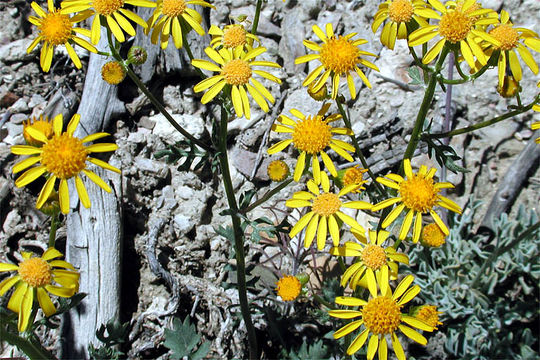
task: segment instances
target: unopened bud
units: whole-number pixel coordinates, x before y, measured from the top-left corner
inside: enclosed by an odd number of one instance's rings
[[[147,59],[147,51],[142,47],[138,46],[135,46],[131,47],[128,53],[128,59],[129,63],[136,65],[141,65],[145,63]]]
[[[502,87],[500,84],[497,88],[497,92],[503,97],[506,98],[510,98],[515,96],[517,92],[519,92],[521,88],[518,81],[514,79],[514,77],[510,75],[508,75],[504,76]]]
[[[123,64],[116,61],[110,61],[103,65],[102,70],[101,68],[101,73],[103,80],[112,85],[117,85],[125,79],[126,75],[126,71]]]

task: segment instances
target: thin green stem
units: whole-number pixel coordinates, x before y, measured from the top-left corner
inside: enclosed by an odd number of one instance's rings
[[[280,183],[279,185],[272,189],[268,191],[259,199],[240,211],[242,214],[246,214],[265,202],[273,196],[278,193],[292,182],[294,180],[290,178]]]
[[[194,59],[194,57],[188,42],[187,39],[187,31],[184,29],[182,30],[183,46],[187,53],[190,60],[193,61]],[[200,68],[196,67],[195,68],[195,69],[201,78],[204,79],[207,77],[205,75]]]
[[[58,214],[58,212],[54,212],[51,217],[51,225],[49,237],[48,247],[50,248],[55,247],[56,234],[59,223]]]
[[[424,76],[426,76],[426,72],[428,72],[432,70],[426,65],[422,63],[422,59],[418,58],[418,56],[415,51],[413,47],[409,47],[409,51],[415,61],[415,64],[421,68],[424,72]]]
[[[507,119],[525,112],[531,109],[535,104],[539,100],[535,100],[530,104],[526,106],[489,120],[484,121],[464,128],[457,129],[447,132],[431,134],[425,134],[421,137],[432,138],[443,138],[450,137],[467,133],[486,127]],[[540,99],[539,95],[536,99]]]
[[[252,27],[251,32],[252,33],[250,34],[257,35],[257,32],[259,21],[262,5],[262,0],[258,0],[257,2],[256,9],[255,13]]]
[[[413,155],[418,145],[419,137],[424,125],[426,116],[430,108],[434,95],[437,82],[437,78],[442,68],[445,59],[450,49],[445,45],[442,50],[435,67],[434,73],[430,77],[426,91],[420,108],[418,113],[410,140],[405,152],[403,159],[410,159]],[[402,173],[403,167],[403,161],[400,167],[400,173]]]
[[[495,249],[492,253],[484,262],[481,268],[478,272],[473,282],[471,283],[470,288],[475,288],[480,280],[485,278],[484,274],[487,267],[494,264],[496,258],[510,250],[515,246],[519,244],[522,240],[529,236],[535,231],[540,228],[540,220],[538,222],[532,225],[511,242],[505,246],[501,247]]]
[[[491,65],[489,63],[485,65],[478,71],[472,75],[471,76],[467,76],[462,72],[460,72],[459,64],[460,63],[456,61],[456,67],[462,78],[463,79],[450,80],[440,76],[439,80],[444,83],[447,84],[454,84],[452,85],[462,84],[476,79],[482,75],[489,69]]]
[[[31,359],[56,359],[56,357],[40,345],[34,343],[17,335],[13,334],[6,330],[3,325],[0,328],[0,338],[4,341],[16,347],[27,355]]]
[[[184,136],[200,147],[208,151],[213,151],[212,147],[206,144],[193,136],[188,132],[179,124],[178,124],[165,108],[155,97],[142,82],[137,76],[130,68],[131,67],[126,67],[127,74],[136,85],[145,95],[160,112],[162,113],[172,126]],[[109,29],[107,29],[107,35],[110,49],[114,58],[119,62],[123,62],[123,59],[113,45],[111,33]]]
[[[219,160],[226,194],[229,207],[231,211],[230,215],[232,221],[234,236],[234,242],[236,258],[237,274],[237,282],[240,306],[241,312],[247,329],[249,346],[249,359],[257,359],[257,342],[255,330],[250,313],[247,295],[246,274],[244,246],[244,238],[238,213],[238,207],[234,192],[229,166],[227,152],[227,132],[228,116],[225,108],[221,105],[221,116],[219,140]]]
[[[368,170],[368,174],[372,179],[379,193],[384,196],[385,192],[381,185],[376,181],[376,177],[369,167],[367,161],[362,152],[360,148],[357,140],[355,135],[353,134],[351,137],[355,148],[356,154],[360,160],[364,168]],[[346,127],[352,131],[352,126],[350,120],[347,115],[340,101],[336,99],[336,104],[338,108]]]
[[[456,59],[457,60],[453,62],[458,72],[462,79],[468,79],[469,77],[465,74],[461,68],[460,63],[457,59],[459,58],[457,51],[454,51],[454,59]],[[454,79],[447,79],[451,81]]]
[[[331,309],[333,310],[337,308],[330,303],[325,300],[320,296],[317,294],[313,294],[313,298],[318,302],[323,305],[329,309]]]

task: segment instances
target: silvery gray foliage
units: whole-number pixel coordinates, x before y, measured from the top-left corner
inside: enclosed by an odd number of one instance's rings
[[[445,244],[436,249],[417,247],[410,253],[411,266],[418,269],[416,273],[416,283],[421,286],[423,297],[426,303],[438,306],[443,324],[438,330],[446,335],[445,351],[450,358],[492,359],[496,358],[513,359],[540,359],[536,329],[539,320],[540,266],[538,259],[540,244],[540,229],[535,231],[516,243],[515,240],[532,225],[538,222],[538,215],[533,211],[528,212],[521,206],[515,219],[511,219],[504,213],[496,223],[496,232],[494,238],[490,240],[487,235],[473,234],[473,217],[481,202],[472,200],[470,210],[462,215],[454,217],[455,224],[451,228]]]

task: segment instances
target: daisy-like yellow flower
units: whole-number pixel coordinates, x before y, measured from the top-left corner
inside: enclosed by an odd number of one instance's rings
[[[354,192],[359,193],[363,190],[365,190],[364,184],[367,183],[367,180],[363,180],[363,175],[369,170],[361,168],[357,165],[358,166],[351,167],[346,170],[343,176],[343,185],[345,186],[354,185],[358,185]]]
[[[54,248],[50,248],[40,257],[32,257],[32,253],[28,252],[21,252],[23,260],[17,265],[4,263],[0,263],[0,272],[17,271],[18,274],[8,278],[0,283],[0,296],[2,296],[15,285],[15,289],[12,294],[7,306],[11,310],[18,313],[18,330],[21,332],[26,330],[28,326],[32,311],[34,300],[36,298],[41,308],[46,316],[51,316],[56,313],[56,308],[47,293],[62,297],[72,297],[78,290],[79,274],[70,263],[56,259],[64,255]]]
[[[188,7],[188,5],[197,5],[214,8],[214,6],[202,0],[158,0],[156,9],[152,15],[148,20],[148,33],[152,28],[151,42],[156,45],[159,39],[161,49],[166,49],[168,45],[170,35],[171,34],[176,48],[182,48],[183,42],[182,24],[187,28],[193,28],[199,35],[203,36],[205,32],[201,25],[202,21],[202,17],[198,12],[193,9]]]
[[[309,191],[300,191],[293,194],[292,198],[286,201],[286,206],[293,208],[311,207],[311,211],[304,215],[291,229],[289,234],[292,239],[305,228],[304,243],[305,248],[309,248],[317,234],[317,246],[318,250],[322,250],[325,245],[328,233],[329,232],[332,238],[334,246],[338,246],[340,239],[340,226],[337,220],[340,220],[359,232],[363,233],[364,229],[356,220],[339,210],[342,208],[348,208],[362,210],[371,209],[372,205],[364,201],[355,201],[343,202],[340,198],[355,189],[355,185],[351,186],[345,187],[337,194],[330,192],[330,184],[328,176],[325,171],[320,171],[319,177],[320,181],[309,180],[306,185]]]
[[[514,26],[510,19],[510,15],[503,9],[500,13],[500,23],[489,30],[488,34],[498,41],[498,45],[492,44],[486,52],[490,53],[497,50],[499,51],[498,64],[498,72],[499,86],[502,87],[504,83],[504,79],[507,72],[507,66],[509,66],[512,76],[519,82],[522,78],[522,68],[518,58],[518,54],[525,63],[534,74],[538,74],[539,68],[534,58],[528,48],[540,53],[540,39],[537,33],[528,29]]]
[[[267,170],[267,173],[269,177],[272,181],[279,182],[285,180],[289,175],[289,168],[287,164],[283,161],[281,160],[275,160],[269,163]]]
[[[245,29],[243,25],[237,24],[230,24],[232,25],[227,25],[222,29],[214,25],[211,26],[208,32],[212,37],[210,44],[210,46],[214,48],[223,47],[229,49],[233,49],[239,46],[245,47],[243,48],[247,50],[249,49],[245,46],[249,45],[248,39],[249,41],[250,39],[252,44],[254,41],[261,42],[257,36],[250,33]]]
[[[408,33],[407,25],[411,25],[415,22],[423,27],[429,24],[419,15],[418,10],[426,8],[427,4],[424,0],[388,0],[380,4],[371,27],[374,34],[380,26],[388,19],[383,28],[380,36],[380,40],[383,45],[393,51],[396,39],[407,39]]]
[[[335,36],[333,29],[332,24],[326,24],[326,33],[319,27],[315,24],[312,28],[317,37],[324,43],[321,45],[309,40],[303,40],[304,47],[319,53],[304,55],[295,59],[295,64],[300,64],[314,60],[318,60],[321,64],[307,76],[302,85],[309,86],[312,82],[316,81],[312,91],[317,92],[326,82],[329,77],[332,76],[332,88],[331,95],[332,99],[336,99],[340,82],[340,77],[345,74],[351,98],[356,99],[356,90],[351,73],[354,70],[366,85],[371,89],[371,85],[364,72],[357,66],[360,64],[379,72],[379,70],[377,66],[363,58],[363,56],[375,56],[377,55],[359,49],[358,46],[365,44],[369,41],[362,39],[352,40],[356,33],[352,33],[345,36]]]
[[[452,1],[443,5],[439,0],[428,0],[434,9],[427,8],[418,10],[419,15],[425,18],[430,18],[439,20],[438,24],[423,26],[410,34],[409,39],[409,46],[413,47],[419,45],[426,43],[437,36],[441,38],[427,51],[422,60],[423,64],[428,64],[440,54],[444,46],[459,46],[460,52],[468,64],[473,69],[476,67],[475,62],[475,56],[482,65],[486,65],[488,58],[481,47],[478,43],[476,37],[496,46],[500,46],[500,42],[490,35],[487,34],[480,26],[493,24],[498,21],[496,17],[490,16],[485,16],[495,12],[490,9],[479,9],[475,11],[469,11],[471,7],[476,4],[476,0],[466,0],[461,7],[457,7]]]
[[[106,24],[116,39],[120,42],[125,42],[124,30],[129,36],[135,36],[136,32],[134,27],[131,25],[130,20],[147,29],[147,24],[142,18],[132,11],[125,9],[125,5],[130,5],[144,7],[155,7],[156,3],[149,0],[63,0],[61,4],[62,8],[62,13],[70,14],[71,13],[79,13],[75,16],[81,21],[93,16],[91,28],[91,42],[96,45],[99,41],[101,36],[101,26]]]
[[[319,182],[318,176],[320,172],[319,154],[326,167],[335,178],[339,175],[332,161],[325,151],[328,147],[344,158],[349,161],[353,161],[352,157],[347,151],[354,152],[355,150],[353,146],[339,139],[333,138],[333,134],[344,135],[353,135],[352,130],[347,128],[330,126],[329,124],[342,118],[340,114],[333,114],[326,117],[325,116],[331,104],[326,102],[315,116],[307,116],[295,109],[291,109],[290,113],[300,121],[295,121],[282,113],[277,120],[279,122],[272,125],[272,130],[281,133],[287,133],[291,134],[291,138],[276,143],[267,150],[268,154],[274,154],[283,150],[291,144],[300,152],[294,172],[294,180],[298,182],[304,172],[306,159],[308,155],[312,157],[312,170],[315,181]]]
[[[410,159],[404,159],[404,166],[406,179],[397,174],[387,174],[386,178],[378,177],[376,181],[399,192],[398,196],[383,201],[373,206],[372,211],[377,211],[393,205],[399,202],[402,202],[390,212],[384,220],[382,224],[382,228],[386,228],[406,209],[408,210],[400,230],[399,239],[404,240],[410,230],[414,218],[413,239],[414,244],[419,241],[422,230],[422,214],[429,213],[445,235],[449,235],[449,230],[437,213],[433,210],[435,206],[440,206],[457,213],[461,214],[462,210],[455,202],[439,194],[441,189],[450,188],[454,188],[454,185],[448,182],[435,183],[433,177],[436,171],[436,168],[429,169],[423,164],[418,173],[413,174]]]
[[[18,162],[13,168],[13,173],[21,172],[35,164],[40,163],[37,167],[33,167],[25,171],[15,182],[16,187],[24,187],[46,173],[47,179],[37,199],[36,207],[40,209],[49,197],[55,186],[56,180],[59,179],[59,196],[61,212],[68,214],[70,206],[67,180],[75,177],[75,185],[82,204],[88,209],[91,203],[80,175],[82,172],[105,191],[110,192],[110,187],[95,173],[87,168],[87,161],[108,170],[120,173],[119,169],[103,161],[89,156],[89,154],[94,153],[113,151],[117,150],[117,145],[112,143],[99,143],[86,146],[84,144],[104,137],[110,134],[102,132],[89,135],[82,139],[73,136],[80,119],[80,114],[75,114],[69,122],[66,132],[62,132],[63,121],[61,113],[53,119],[54,134],[50,139],[38,129],[28,128],[28,133],[37,140],[43,143],[41,147],[26,145],[16,145],[11,147],[11,152],[17,155],[35,155]]]
[[[329,315],[337,318],[348,319],[361,318],[344,326],[335,332],[333,336],[337,339],[349,334],[362,326],[364,330],[354,338],[347,350],[347,354],[351,355],[357,352],[366,342],[370,334],[367,351],[367,359],[372,360],[377,352],[380,360],[386,360],[388,350],[387,335],[390,336],[395,355],[400,360],[406,360],[404,351],[397,335],[398,330],[411,339],[423,345],[427,345],[427,339],[413,328],[431,332],[435,328],[414,317],[401,312],[403,306],[412,300],[421,290],[418,285],[410,286],[414,280],[413,275],[407,275],[398,285],[392,294],[390,286],[386,284],[386,292],[373,295],[368,301],[353,297],[336,297],[336,304],[354,307],[362,307],[362,310],[329,310]]]
[[[231,99],[237,116],[240,117],[244,116],[249,120],[251,115],[248,94],[249,93],[264,112],[268,112],[269,108],[266,99],[273,104],[275,100],[271,93],[252,75],[256,74],[271,81],[281,84],[281,80],[273,75],[265,71],[253,68],[255,66],[264,66],[276,68],[281,68],[277,63],[266,61],[255,60],[256,57],[266,52],[266,48],[262,47],[257,47],[246,52],[240,46],[234,49],[227,49],[223,48],[217,51],[210,47],[206,47],[205,52],[215,63],[206,60],[196,59],[192,60],[192,65],[202,69],[218,72],[218,74],[203,80],[193,87],[195,92],[199,92],[207,90],[200,101],[205,104],[212,100],[216,96],[227,86],[230,90]]]
[[[422,244],[431,247],[439,247],[445,243],[446,236],[440,228],[436,223],[431,223],[424,227],[422,231]]]
[[[97,49],[86,40],[78,36],[78,34],[88,37],[90,34],[88,30],[74,27],[74,24],[84,20],[78,16],[72,17],[55,8],[53,0],[48,0],[48,12],[45,12],[36,2],[32,2],[31,6],[38,16],[31,16],[27,19],[39,29],[39,35],[35,38],[27,49],[28,54],[41,42],[43,42],[40,57],[40,65],[44,72],[49,72],[55,47],[63,44],[76,67],[80,69],[82,66],[81,62],[72,45],[76,44],[92,52],[96,53]]]
[[[117,61],[109,61],[102,66],[101,73],[102,79],[109,84],[113,85],[117,85],[125,79],[126,75],[126,71],[123,64]]]
[[[372,294],[376,294],[377,290],[377,284],[376,275],[380,276],[379,284],[383,293],[386,293],[386,287],[390,277],[397,279],[398,266],[397,262],[408,264],[409,260],[406,254],[399,253],[392,247],[382,247],[390,234],[388,231],[381,230],[378,232],[370,229],[368,238],[353,229],[352,233],[361,242],[347,242],[342,246],[338,247],[334,247],[330,250],[330,254],[338,256],[353,256],[358,258],[358,261],[352,264],[344,273],[341,279],[341,286],[345,286],[349,281],[349,287],[354,290],[358,286],[360,281],[365,277],[367,281],[368,288]]]
[[[28,145],[36,146],[38,147],[42,145],[40,141],[34,138],[28,133],[27,129],[31,127],[43,133],[46,137],[50,139],[54,134],[53,130],[52,123],[46,116],[44,121],[43,116],[40,116],[39,121],[35,118],[23,121],[23,136],[25,140]]]
[[[296,299],[300,295],[302,286],[299,280],[295,276],[289,275],[284,275],[276,284],[276,291],[283,301],[292,301]]]
[[[439,319],[439,315],[444,313],[437,310],[437,306],[431,305],[423,305],[418,308],[414,311],[414,315],[418,319],[437,330],[437,326],[443,324]]]

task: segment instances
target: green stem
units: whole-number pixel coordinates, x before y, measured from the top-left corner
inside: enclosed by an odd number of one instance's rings
[[[268,191],[259,199],[240,211],[242,214],[246,214],[265,202],[273,196],[279,192],[291,183],[294,180],[290,178],[280,183],[279,185],[272,189]]]
[[[422,59],[418,58],[418,56],[415,51],[413,47],[409,47],[409,51],[415,61],[415,64],[421,68],[423,70],[424,74],[424,78],[428,76],[427,75],[426,73],[430,71],[430,67],[422,63]]]
[[[126,67],[127,74],[136,85],[145,95],[159,111],[160,113],[164,115],[171,125],[184,136],[190,140],[195,144],[207,151],[213,151],[212,147],[211,147],[193,136],[188,132],[179,124],[178,124],[165,108],[155,97],[142,82],[132,70],[128,67]],[[111,32],[107,28],[107,35],[109,43],[109,47],[112,53],[112,55],[118,62],[123,62],[123,59],[115,48],[112,42]]]
[[[418,145],[419,137],[424,125],[426,116],[430,108],[434,95],[438,77],[445,59],[449,51],[448,45],[445,45],[442,50],[435,67],[434,73],[430,76],[427,88],[420,108],[418,113],[410,140],[405,152],[403,159],[410,159],[413,155]],[[402,171],[403,161],[400,167],[400,174]]]
[[[488,258],[484,262],[481,268],[478,272],[473,282],[471,283],[470,288],[475,288],[480,280],[486,278],[484,274],[487,267],[494,264],[496,258],[508,251],[518,244],[524,239],[530,235],[535,231],[540,228],[540,220],[538,222],[532,225],[511,242],[503,247],[496,248]]]
[[[54,212],[51,217],[51,227],[49,237],[48,247],[51,248],[55,247],[56,234],[59,223],[58,218],[58,212]]]
[[[463,80],[464,79],[468,79],[469,77],[465,74],[461,68],[459,60],[458,62],[457,60],[459,56],[457,51],[454,51],[454,59],[456,59],[455,64],[455,68],[456,66],[457,71]],[[453,79],[448,79],[451,80]]]
[[[249,345],[249,359],[257,359],[257,342],[255,330],[251,317],[247,296],[246,273],[244,247],[244,239],[238,214],[238,207],[235,196],[229,166],[227,152],[227,131],[228,117],[224,106],[221,106],[221,115],[219,145],[219,158],[225,190],[229,207],[231,211],[231,217],[234,233],[234,242],[237,266],[237,282],[240,306],[242,315],[247,329]]]
[[[255,13],[252,27],[251,32],[251,34],[256,35],[257,35],[257,30],[260,16],[262,5],[262,0],[258,0],[257,2],[256,9]]]
[[[360,148],[357,140],[355,135],[353,134],[351,137],[355,148],[356,154],[360,160],[364,168],[368,170],[368,174],[372,179],[379,193],[384,196],[385,192],[381,185],[377,182],[374,174],[369,167],[365,158]],[[336,103],[338,108],[346,127],[352,131],[352,126],[350,121],[344,110],[344,109],[340,101],[336,98]]]
[[[188,42],[187,39],[187,32],[184,28],[182,31],[183,45],[184,49],[185,49],[187,54],[191,61],[195,60],[194,59],[194,57]],[[201,78],[202,79],[203,79],[207,78],[200,68],[196,67],[195,68],[195,69]]]
[[[460,72],[458,65],[456,67],[462,78],[463,79],[460,79],[452,80],[441,77],[440,78],[441,81],[446,84],[450,84],[454,85],[458,84],[462,84],[476,79],[482,75],[489,69],[491,65],[489,63],[485,65],[481,68],[481,69],[472,75],[471,76],[467,76],[462,72]],[[459,64],[458,63],[456,60],[456,64]]]
[[[316,294],[313,294],[313,297],[316,301],[325,306],[329,309],[335,309],[337,308],[330,303],[325,300],[320,296]]]
[[[448,132],[431,134],[424,134],[425,137],[430,138],[443,138],[450,137],[467,133],[486,127],[507,119],[525,112],[531,109],[535,104],[537,99],[530,104],[520,109],[515,110],[500,116],[463,128],[453,130]]]
[[[34,343],[17,335],[11,333],[5,330],[4,326],[0,326],[0,338],[10,344],[16,347],[27,355],[31,359],[56,359],[56,357],[49,352],[40,345]]]

